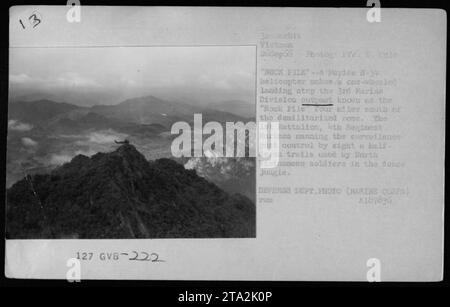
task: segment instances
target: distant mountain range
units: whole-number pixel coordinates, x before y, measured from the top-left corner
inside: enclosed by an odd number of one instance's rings
[[[6,182],[8,187],[26,175],[47,174],[56,167],[71,160],[75,156],[81,154],[90,156],[98,152],[110,152],[117,148],[114,140],[128,139],[147,159],[172,158],[171,146],[174,136],[170,132],[171,125],[177,121],[184,121],[192,124],[194,113],[202,113],[204,122],[211,121],[225,122],[230,121],[239,121],[248,122],[254,118],[247,118],[245,113],[238,108],[239,102],[230,103],[241,116],[212,108],[221,106],[195,106],[167,101],[153,96],[139,98],[130,99],[116,105],[85,107],[43,99],[35,101],[18,101],[9,103],[9,124],[7,144],[7,171]],[[236,159],[214,158],[202,159],[192,158],[187,167],[197,170],[198,174],[228,192],[242,194],[254,200],[255,188],[254,183],[255,163],[254,159]]]
[[[246,197],[238,194],[231,195],[198,175],[194,170],[186,170],[181,164],[169,159],[160,159],[149,162],[133,145],[123,145],[113,152],[107,153],[97,153],[90,158],[79,154],[69,162],[55,169],[48,174],[28,176],[14,184],[7,192],[7,239],[90,238],[198,238],[255,237],[255,204]]]
[[[19,120],[27,123],[36,124],[42,123],[62,114],[66,114],[72,111],[82,109],[82,108],[75,105],[70,104],[61,102],[55,102],[48,100],[39,100],[35,101],[25,101],[10,103],[8,105],[8,118],[10,119]]]
[[[241,101],[227,101],[217,104],[211,104],[207,106],[194,106],[189,104],[179,103],[163,100],[153,96],[146,96],[127,100],[115,105],[95,105],[91,107],[82,107],[75,105],[62,102],[55,102],[50,100],[22,101],[14,101],[9,103],[8,108],[8,118],[19,120],[33,124],[41,124],[51,119],[66,117],[73,120],[88,113],[93,113],[125,122],[137,124],[160,124],[168,126],[177,121],[182,120],[192,120],[194,113],[202,113],[205,120],[210,121],[245,121],[255,117],[255,106]]]

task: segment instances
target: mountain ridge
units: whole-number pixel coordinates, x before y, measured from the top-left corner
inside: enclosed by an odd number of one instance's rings
[[[149,161],[132,145],[122,145],[112,152],[95,154],[91,157],[80,155],[46,175],[28,176],[14,184],[7,192],[7,237],[11,239],[38,238],[193,238],[255,237],[255,204],[246,197],[238,194],[231,195],[171,159],[161,159]]]
[[[207,121],[242,121],[255,116],[251,116],[252,106],[242,102],[242,106],[238,108],[240,101],[231,101],[233,106],[226,108],[226,102],[219,104],[212,104],[204,106],[195,106],[188,103],[174,102],[161,99],[152,95],[145,96],[127,99],[117,104],[109,105],[94,105],[89,107],[44,99],[29,101],[11,101],[8,105],[8,118],[15,119],[35,124],[43,123],[49,120],[53,120],[60,119],[65,116],[72,120],[82,114],[95,113],[110,118],[130,123],[145,124],[160,124],[166,126],[176,121],[190,121],[193,117],[193,113],[202,113]]]

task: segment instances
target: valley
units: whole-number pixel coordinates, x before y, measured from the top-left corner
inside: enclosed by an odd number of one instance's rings
[[[7,143],[7,170],[6,183],[7,189],[26,175],[45,174],[68,162],[77,155],[91,156],[99,152],[113,152],[118,146],[113,141],[127,139],[149,160],[168,158],[179,161],[171,155],[171,144],[176,135],[172,135],[170,131],[172,124],[178,121],[193,122],[193,112],[201,112],[205,121],[216,121],[221,123],[227,121],[245,121],[249,119],[226,111],[234,110],[238,102],[231,102],[228,110],[225,102],[217,106],[220,110],[214,109],[212,105],[202,107],[165,101],[152,96],[130,99],[116,105],[108,105],[85,107],[47,100],[30,101],[13,101],[9,103],[9,117]],[[232,173],[224,173],[226,168],[215,169],[208,166],[208,162],[219,158],[208,158],[193,162],[183,160],[183,164],[190,163],[189,168],[195,168],[209,180],[221,186],[230,192],[241,193],[253,199],[254,187],[250,182],[254,182],[255,171],[243,178],[239,178],[240,183],[234,183]],[[228,162],[232,165],[236,165],[236,160],[224,158],[219,163],[224,165]],[[236,110],[240,110],[254,107],[250,105]],[[208,176],[202,169],[209,168]]]

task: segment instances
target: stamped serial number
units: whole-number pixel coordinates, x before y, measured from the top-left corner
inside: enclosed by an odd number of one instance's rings
[[[121,252],[102,252],[98,253],[90,252],[80,252],[82,251],[76,253],[76,258],[81,261],[90,261],[96,259],[103,261],[117,261],[121,260],[136,261],[160,262],[164,262],[166,261],[161,259],[158,253],[152,252],[141,251]]]

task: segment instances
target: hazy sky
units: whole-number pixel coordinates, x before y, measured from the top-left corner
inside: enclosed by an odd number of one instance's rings
[[[237,46],[216,46],[212,47],[126,47],[84,48],[10,48],[10,92],[12,97],[43,98],[57,99],[68,102],[87,105],[95,103],[108,104],[117,103],[125,99],[149,95],[158,96],[162,98],[193,102],[207,103],[233,99],[244,100],[254,104],[255,78],[255,47]]]

